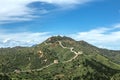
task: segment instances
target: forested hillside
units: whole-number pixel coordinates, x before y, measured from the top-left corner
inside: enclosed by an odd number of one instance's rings
[[[115,51],[111,50],[103,49],[98,48],[84,41],[76,41],[68,37],[54,36],[55,37],[51,37],[42,43],[31,47],[24,47],[4,48],[0,48],[0,80],[120,80],[120,55],[120,51]]]

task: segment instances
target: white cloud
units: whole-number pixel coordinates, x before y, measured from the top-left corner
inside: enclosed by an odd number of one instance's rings
[[[32,8],[32,10],[29,6],[28,8],[27,5],[33,2],[38,1],[54,5],[65,7],[74,5],[79,4],[83,4],[92,0],[0,0],[0,24],[3,24],[16,21],[26,21],[31,20],[37,16],[33,15],[33,14],[35,11],[36,10]],[[48,11],[45,9],[44,9],[40,11],[43,15],[44,14]]]
[[[71,4],[71,5],[78,4],[82,4],[90,1],[92,0],[38,0],[40,1],[49,3],[54,4],[61,5],[65,5],[68,4],[66,5]]]
[[[114,24],[114,28],[120,28],[120,24],[116,24],[115,26]]]
[[[22,32],[20,33],[8,33],[10,34],[6,33],[0,33],[0,47],[8,47],[23,46],[31,46],[35,44],[39,44],[40,43],[49,37],[50,37],[49,33],[47,32],[43,32],[39,33],[41,32],[36,33],[30,32]]]
[[[101,28],[95,29],[85,32],[79,32],[76,34],[68,35],[71,37],[77,40],[84,40],[90,43],[102,48],[115,49],[119,49],[120,51],[120,42],[119,44],[120,40],[120,25],[118,24],[116,25],[115,25],[111,27],[105,28]]]
[[[83,32],[79,32],[75,34],[67,35],[70,37],[71,37],[76,40],[83,40],[87,41],[87,42],[99,47],[104,48],[113,49],[120,50],[120,27],[119,27],[120,25],[119,24],[115,24],[115,25],[107,27],[103,27],[95,29],[94,29],[87,31]],[[50,33],[46,32],[37,32],[39,33],[35,32],[36,33],[32,32],[27,32],[26,30],[23,32],[19,31],[21,32],[13,33],[7,33],[11,31],[10,30],[2,29],[0,29],[0,47],[7,47],[22,46],[29,46],[40,43],[51,36]]]

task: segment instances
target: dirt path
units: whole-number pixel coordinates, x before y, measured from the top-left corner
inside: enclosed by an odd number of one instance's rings
[[[81,52],[77,52],[73,50],[75,48],[71,47],[69,48],[62,45],[61,41],[58,41],[60,46],[65,49],[71,49],[69,50],[75,54],[75,56],[69,60],[63,62],[61,63],[66,63],[70,62],[75,59],[81,54],[84,54]],[[54,65],[56,63],[52,63],[39,69],[27,70],[19,71],[21,72],[25,73],[23,72],[29,72],[34,71],[32,72],[36,71],[40,71],[44,69],[49,67],[50,66]],[[49,44],[45,42],[45,45],[47,45]]]
[[[66,48],[67,49],[71,49],[69,50],[75,54],[75,56],[74,57],[67,61],[62,62],[65,63],[70,62],[75,59],[81,54],[84,54],[81,52],[77,52],[73,50],[74,48],[73,47],[67,48],[69,47],[64,47],[60,41],[58,41],[60,46],[65,49]]]
[[[31,72],[32,70],[32,72],[36,71],[40,71],[50,66],[55,64],[56,63],[52,63],[48,65],[39,69],[27,70],[21,71],[19,71],[24,73],[25,72]]]

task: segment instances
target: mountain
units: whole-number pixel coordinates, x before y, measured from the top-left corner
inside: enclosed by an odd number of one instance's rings
[[[5,48],[0,48],[0,80],[120,80],[120,51],[116,51],[98,48],[84,41],[75,41],[74,39],[64,36],[63,37],[59,36],[54,36],[47,39],[47,40],[40,44],[35,45],[31,47],[23,47]]]
[[[22,46],[30,46],[38,43],[39,41],[30,40],[28,41],[24,41],[16,40],[18,41],[11,39],[8,39],[4,40],[0,40],[0,47],[5,47],[5,48],[9,47]]]

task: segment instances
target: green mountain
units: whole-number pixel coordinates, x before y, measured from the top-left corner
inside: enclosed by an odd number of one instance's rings
[[[68,37],[54,36],[55,37],[51,37],[42,43],[31,47],[24,47],[4,48],[0,48],[0,80],[120,80],[120,51],[116,51],[98,48],[84,41],[76,41]]]

